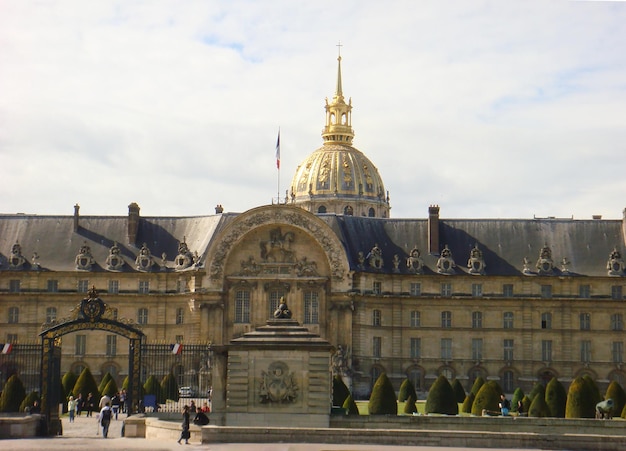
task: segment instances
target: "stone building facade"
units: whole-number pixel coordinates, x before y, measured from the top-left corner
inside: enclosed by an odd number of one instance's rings
[[[534,383],[556,377],[567,384],[573,377],[588,374],[603,386],[613,379],[625,384],[624,357],[624,250],[626,235],[626,220],[534,218],[530,219],[443,219],[438,205],[429,205],[426,218],[391,219],[389,197],[374,163],[352,146],[352,102],[344,101],[339,64],[336,93],[330,104],[327,99],[323,146],[304,159],[296,171],[286,203],[261,206],[242,213],[227,213],[219,205],[213,215],[186,217],[142,217],[137,203],[129,205],[127,216],[81,216],[79,206],[69,216],[0,215],[0,342],[33,342],[42,328],[66,317],[93,286],[117,316],[141,326],[149,342],[180,343],[210,342],[228,352],[229,343],[265,324],[284,296],[297,322],[333,346],[333,371],[342,375],[358,398],[367,397],[377,376],[386,371],[396,388],[408,376],[423,395],[439,374],[458,379],[469,389],[476,376],[499,381],[507,393],[519,386],[528,391]],[[126,344],[118,337],[97,331],[64,337],[62,371],[79,371],[87,365],[96,376],[108,371],[122,379],[128,370]]]

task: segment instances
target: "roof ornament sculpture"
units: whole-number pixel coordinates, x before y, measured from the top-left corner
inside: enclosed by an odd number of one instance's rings
[[[454,269],[456,266],[455,262],[453,258],[452,253],[447,244],[446,244],[443,249],[439,258],[437,262],[437,273],[442,274],[449,275],[454,274]]]
[[[622,258],[621,254],[617,249],[617,247],[614,247],[613,251],[610,253],[606,268],[609,276],[624,276],[624,262]]]
[[[90,271],[95,263],[95,260],[92,255],[90,247],[85,240],[80,249],[78,254],[75,259],[76,269],[84,271]]]
[[[121,255],[121,250],[116,241],[114,244],[109,250],[109,254],[107,258],[105,263],[106,265],[106,269],[110,271],[120,271],[124,265],[124,261]]]
[[[144,271],[146,272],[151,270],[154,263],[153,258],[149,249],[146,243],[143,243],[139,253],[135,261],[136,269],[140,271]]]
[[[21,269],[26,261],[21,252],[22,252],[21,245],[16,241],[11,250],[11,255],[8,260],[9,264],[9,269],[13,270],[17,270]]]
[[[407,257],[406,264],[407,268],[410,273],[419,274],[423,274],[423,266],[424,264],[421,258],[421,254],[418,248],[414,247],[410,252],[409,256]]]
[[[274,314],[274,318],[279,319],[289,319],[292,317],[292,313],[289,309],[287,305],[284,297],[281,297],[280,299],[278,308],[275,310]]]
[[[377,242],[370,251],[366,257],[370,266],[371,267],[377,269],[382,269],[384,262],[382,256],[382,252]]]
[[[476,244],[470,252],[470,256],[467,265],[469,269],[469,273],[475,275],[484,275],[486,266],[483,256],[483,252],[478,248],[478,244]]]
[[[552,252],[550,248],[546,242],[540,252],[540,255],[536,263],[536,267],[540,275],[552,275],[554,272],[554,263],[552,259]]]
[[[182,242],[179,242],[178,249],[178,254],[175,258],[174,262],[175,264],[175,270],[180,271],[189,268],[194,262],[194,256],[189,249],[186,241],[186,237],[184,237]]]

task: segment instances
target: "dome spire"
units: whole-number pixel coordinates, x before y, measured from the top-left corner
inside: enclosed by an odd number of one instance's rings
[[[342,58],[340,52],[342,46],[340,42],[337,46],[339,49],[338,62],[337,81],[335,94],[330,104],[327,97],[325,106],[326,112],[326,122],[322,134],[325,143],[338,143],[351,145],[354,135],[351,125],[351,111],[352,107],[350,98],[348,105],[344,99],[342,85],[341,62]]]

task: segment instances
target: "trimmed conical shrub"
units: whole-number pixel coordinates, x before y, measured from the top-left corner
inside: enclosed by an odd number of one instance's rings
[[[583,378],[586,383],[588,384],[589,388],[589,390],[593,398],[594,410],[594,418],[595,416],[595,405],[603,400],[602,396],[599,389],[597,385],[591,376],[587,375],[586,374]]]
[[[458,415],[458,404],[456,401],[456,396],[452,387],[447,379],[444,375],[440,375],[430,389],[428,395],[425,407],[425,414],[434,413],[452,415]]]
[[[86,366],[83,370],[77,380],[72,391],[73,395],[76,397],[80,394],[82,394],[83,399],[87,399],[87,394],[92,393],[95,399],[99,401],[100,394],[99,393],[98,386],[90,370]]]
[[[567,400],[567,392],[559,380],[554,376],[551,381],[547,384],[545,394],[545,402],[549,410],[549,414],[548,416],[558,418],[565,418],[565,411]]]
[[[171,400],[178,401],[179,397],[178,386],[176,379],[172,372],[170,372],[162,379],[161,384],[162,389],[165,399],[169,399]]]
[[[345,384],[342,379],[338,374],[333,377],[333,406],[342,406],[345,400],[350,394],[350,392],[348,388]]]
[[[110,397],[111,398],[119,391],[116,383],[114,379],[112,378],[111,378],[106,386],[103,390],[102,395],[106,395]]]
[[[518,409],[518,402],[524,398],[524,394],[523,390],[519,387],[517,388],[516,388],[513,394],[511,404],[511,410],[513,411],[517,411]]]
[[[403,402],[407,400],[411,396],[413,396],[415,401],[417,399],[417,395],[414,386],[411,381],[407,377],[402,383],[398,395],[398,401]]]
[[[0,412],[20,412],[20,406],[26,395],[25,389],[23,384],[19,377],[14,373],[7,381],[0,396]]]
[[[78,378],[78,377],[74,372],[70,371],[68,371],[62,378],[62,384],[64,388],[64,391],[67,397],[71,395],[73,395],[72,391],[75,385]]]
[[[155,395],[157,403],[163,403],[165,402],[161,386],[156,377],[152,375],[146,381],[143,386],[145,394],[150,395]]]
[[[531,402],[530,398],[526,395],[522,398],[522,403],[524,411],[525,412],[527,413],[528,412],[530,408]]]
[[[481,375],[474,381],[474,383],[470,391],[475,395],[477,395],[478,392],[482,386],[485,382]]]
[[[383,415],[387,414],[392,415],[397,415],[397,408],[396,395],[392,385],[386,374],[387,373],[382,373],[378,378],[374,385],[368,404],[369,415]]]
[[[577,377],[570,385],[567,398],[565,418],[595,418],[595,403],[593,390],[587,382],[582,377]]]
[[[540,383],[535,383],[531,391],[528,395],[529,399],[531,400],[531,402],[534,400],[535,396],[539,395],[545,398],[545,387]]]
[[[472,406],[475,399],[475,397],[474,393],[470,392],[469,393],[465,398],[462,405],[461,411],[464,413],[471,414],[472,410]]]
[[[605,399],[612,399],[614,404],[612,411],[612,416],[617,416],[621,413],[624,408],[626,404],[626,393],[620,384],[616,381],[612,381],[608,387],[605,395]]]
[[[408,399],[406,401],[404,405],[403,413],[411,415],[414,413],[417,413],[416,400],[414,396],[410,395]]]
[[[98,387],[98,391],[103,395],[104,395],[104,391],[109,381],[113,379],[112,375],[108,372],[102,377],[102,378],[100,383]]]
[[[487,383],[482,385],[482,386],[478,392],[473,403],[471,413],[477,416],[482,416],[482,411],[485,410],[488,412],[499,412],[500,393],[494,384]]]
[[[347,415],[359,415],[359,411],[358,408],[351,395],[348,395],[343,404],[342,407],[346,412]]]
[[[543,396],[539,396],[538,393],[534,398],[530,405],[528,412],[528,417],[549,417],[551,413],[549,408]]]
[[[452,382],[451,385],[455,394],[455,398],[458,404],[459,403],[463,403],[466,397],[466,394],[464,389],[461,383],[458,379],[455,378]]]

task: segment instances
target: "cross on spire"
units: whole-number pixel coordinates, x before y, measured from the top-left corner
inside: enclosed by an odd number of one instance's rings
[[[341,47],[343,46],[340,41],[339,41],[337,45],[336,45],[338,48],[338,55],[340,59],[341,56]]]

